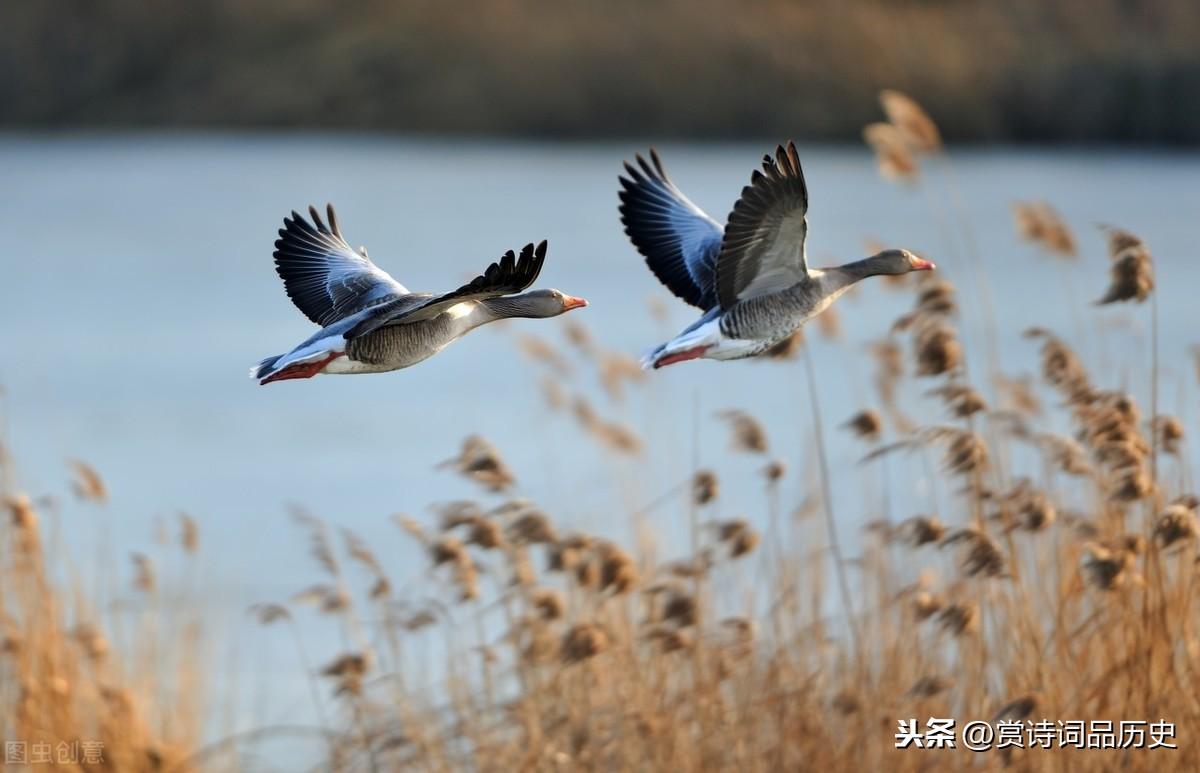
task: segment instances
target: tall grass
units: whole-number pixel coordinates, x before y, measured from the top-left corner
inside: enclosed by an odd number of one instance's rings
[[[149,556],[133,554],[133,586],[118,590],[80,570],[87,565],[69,552],[63,535],[62,503],[47,496],[35,501],[5,485],[0,492],[5,513],[0,537],[0,737],[17,748],[4,747],[5,764],[58,762],[62,768],[143,771],[186,768],[185,759],[200,742],[208,708],[205,669],[209,666],[202,616],[195,592],[184,583],[162,583]],[[101,478],[89,465],[75,462],[75,492],[82,505],[103,508],[106,494]],[[176,553],[190,563],[199,539],[194,523],[184,517]],[[12,459],[3,457],[6,473]]]
[[[880,415],[868,410],[847,423],[870,447],[859,473],[870,478],[888,458],[902,454],[933,454],[953,503],[943,514],[867,524],[852,571],[855,592],[853,621],[827,599],[831,572],[825,531],[804,512],[772,527],[766,545],[748,520],[710,518],[722,490],[712,471],[698,471],[689,488],[670,492],[701,519],[692,555],[667,563],[586,533],[564,533],[534,504],[505,494],[513,476],[496,446],[472,438],[457,464],[464,475],[505,470],[499,490],[484,480],[492,499],[441,506],[433,522],[400,524],[424,547],[432,574],[424,603],[390,596],[385,565],[351,537],[344,552],[373,578],[356,591],[337,558],[321,558],[336,587],[361,598],[325,605],[336,624],[366,631],[364,649],[347,651],[325,668],[345,724],[334,755],[346,766],[442,770],[474,769],[741,770],[971,767],[982,761],[973,752],[896,750],[893,740],[898,718],[938,716],[988,720],[1165,719],[1177,725],[1179,750],[1003,750],[981,759],[989,766],[1029,769],[1190,770],[1200,756],[1187,731],[1197,717],[1194,577],[1197,499],[1169,482],[1151,480],[1151,427],[1130,395],[1104,388],[1060,336],[1035,328],[1030,351],[1053,399],[1048,414],[1031,396],[994,408],[952,368],[930,378],[953,419],[882,442]],[[767,454],[771,430],[744,410],[719,414],[731,429],[733,453]],[[427,638],[444,646],[443,676],[431,678],[401,646]],[[919,286],[917,315],[953,325],[953,290],[941,286],[936,304]],[[1179,464],[1185,463],[1181,426],[1157,424],[1157,445]],[[763,470],[764,501],[772,502],[785,471],[776,461]],[[1019,478],[997,464],[1005,456],[1031,464],[1033,472]],[[318,557],[337,553],[314,521]],[[1070,422],[1071,436],[1040,429],[1060,418]],[[850,621],[864,644],[856,652]]]

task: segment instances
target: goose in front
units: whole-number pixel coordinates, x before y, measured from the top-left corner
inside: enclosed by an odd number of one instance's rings
[[[291,300],[320,330],[288,353],[263,359],[250,373],[263,384],[290,379],[306,379],[319,374],[347,374],[384,372],[409,367],[430,357],[471,330],[496,320],[516,317],[547,318],[587,305],[586,301],[551,288],[524,292],[537,278],[545,260],[546,242],[526,245],[519,255],[510,250],[479,276],[455,290],[441,294],[413,293],[371,262],[364,248],[356,253],[343,238],[332,205],[327,205],[327,225],[314,207],[309,208],[311,223],[295,212],[284,220],[274,254],[276,269]]]
[[[698,358],[725,360],[761,355],[825,309],[853,284],[869,276],[934,269],[934,264],[905,250],[890,249],[856,262],[826,269],[808,268],[806,250],[808,192],[794,142],[778,147],[775,156],[764,155],[762,171],[755,170],[723,227],[695,205],[671,182],[657,153],[651,149],[649,162],[639,154],[636,166],[625,163],[626,176],[620,176],[620,214],[626,232],[656,277],[675,295],[704,312],[700,318],[673,339],[653,349],[643,359],[643,367],[656,368]]]

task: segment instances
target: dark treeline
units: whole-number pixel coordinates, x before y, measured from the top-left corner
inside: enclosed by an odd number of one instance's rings
[[[15,0],[0,12],[0,127],[298,127],[570,137],[641,135],[717,138],[766,135],[849,140],[879,114],[874,94],[882,87],[901,88],[925,104],[951,138],[997,141],[1126,141],[1180,143],[1200,142],[1200,1],[1182,0],[462,0]]]

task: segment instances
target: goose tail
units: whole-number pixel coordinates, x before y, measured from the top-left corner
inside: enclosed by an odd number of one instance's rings
[[[261,380],[271,373],[277,363],[283,355],[275,355],[263,359],[249,370],[249,377],[253,379]]]
[[[289,353],[264,359],[253,368],[250,375],[264,385],[275,381],[310,378],[322,372],[328,364],[345,355],[345,340],[339,335],[318,334]]]
[[[644,369],[656,369],[675,363],[704,357],[711,350],[718,346],[725,339],[720,331],[719,320],[715,313],[710,312],[673,339],[655,348],[642,357],[641,364]]]
[[[661,344],[646,351],[640,359],[640,365],[643,370],[651,370],[657,368],[656,363],[661,356],[665,349],[666,344]]]

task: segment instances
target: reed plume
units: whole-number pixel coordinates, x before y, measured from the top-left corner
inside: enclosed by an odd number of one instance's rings
[[[919,176],[919,165],[908,145],[902,132],[890,123],[872,123],[863,129],[863,139],[874,152],[876,163],[881,175],[888,180],[913,181]]]
[[[1076,242],[1072,232],[1058,212],[1049,203],[1038,201],[1032,202],[1018,202],[1013,205],[1013,213],[1019,234],[1023,238],[1040,246],[1053,255],[1064,258],[1075,258],[1078,252]]]
[[[942,150],[942,138],[937,125],[917,102],[906,94],[895,90],[885,89],[879,93],[880,102],[890,124],[896,128],[906,145],[914,151],[921,153],[935,153]]]
[[[464,440],[458,455],[439,464],[440,468],[452,467],[461,474],[478,482],[490,491],[503,492],[515,483],[515,478],[507,465],[494,445],[479,435],[471,435]]]
[[[767,436],[762,424],[747,412],[738,410],[726,410],[718,413],[717,417],[725,421],[729,424],[731,432],[731,446],[733,450],[761,454],[768,452],[768,445]]]
[[[867,409],[859,412],[843,423],[842,427],[849,430],[857,436],[870,442],[875,442],[880,438],[882,427],[882,420],[877,411]]]

